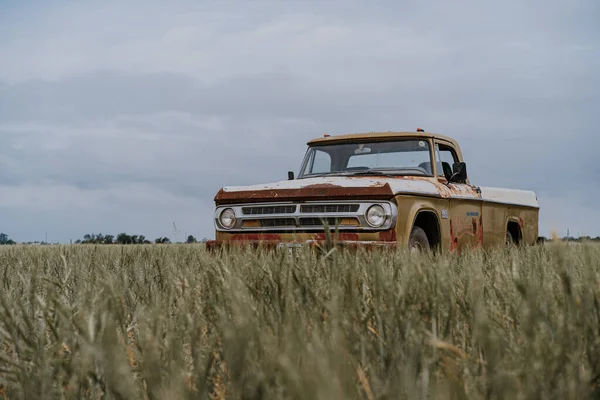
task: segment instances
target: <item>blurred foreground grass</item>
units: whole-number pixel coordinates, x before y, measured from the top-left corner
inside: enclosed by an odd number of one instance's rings
[[[600,398],[600,245],[567,246],[556,244],[516,250],[478,251],[461,255],[413,256],[403,252],[369,253],[334,253],[322,258],[303,251],[297,260],[282,254],[239,250],[215,256],[196,245],[16,247],[0,248],[0,398],[182,399],[189,398],[300,399],[484,399],[555,399]]]

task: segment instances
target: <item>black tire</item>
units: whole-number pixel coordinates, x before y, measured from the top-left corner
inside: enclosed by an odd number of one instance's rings
[[[410,236],[408,246],[410,251],[415,250],[421,252],[425,252],[430,250],[430,245],[429,241],[425,232],[421,227],[415,226],[412,230]]]
[[[508,229],[507,227],[506,232],[506,236],[505,241],[506,247],[510,247],[515,245],[515,241],[512,235]]]

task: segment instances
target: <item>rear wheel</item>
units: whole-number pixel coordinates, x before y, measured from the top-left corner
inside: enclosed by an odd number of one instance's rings
[[[425,232],[421,227],[415,226],[412,230],[409,239],[408,247],[411,252],[424,252],[430,250],[430,244],[427,236]]]

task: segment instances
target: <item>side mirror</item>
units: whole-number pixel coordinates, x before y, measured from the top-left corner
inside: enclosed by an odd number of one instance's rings
[[[462,183],[466,183],[467,179],[467,172],[466,163],[464,162],[457,162],[453,164],[453,172],[451,177],[449,181],[451,182]]]
[[[288,180],[293,180],[295,179],[294,174],[294,172],[292,171],[288,171]]]

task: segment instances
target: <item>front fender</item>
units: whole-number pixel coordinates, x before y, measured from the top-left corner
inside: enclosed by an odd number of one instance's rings
[[[396,224],[397,238],[398,244],[404,246],[408,246],[408,242],[415,220],[420,212],[431,212],[435,214],[438,220],[440,228],[442,247],[449,248],[450,241],[449,236],[449,221],[448,216],[450,200],[441,198],[404,195],[397,195],[395,199],[398,209],[398,216]],[[442,210],[446,210],[443,216]]]

